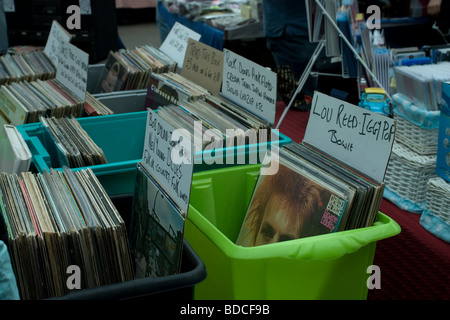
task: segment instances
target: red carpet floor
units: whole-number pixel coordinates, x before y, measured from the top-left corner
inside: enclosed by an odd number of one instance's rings
[[[393,237],[381,240],[377,242],[373,265],[380,267],[381,275],[381,289],[371,289],[368,293],[368,300],[450,300],[450,244],[437,238],[422,227],[419,223],[420,215],[402,210],[388,200],[383,199],[379,210],[396,221],[402,228],[401,233]],[[281,133],[289,137],[295,142],[302,142],[309,117],[309,111],[303,112],[291,109],[288,112],[279,129]],[[284,103],[280,102],[277,105],[276,119],[277,123],[285,107]]]

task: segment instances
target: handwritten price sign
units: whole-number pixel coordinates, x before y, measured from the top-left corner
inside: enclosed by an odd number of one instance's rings
[[[315,91],[311,107],[311,111],[303,142],[308,144],[336,158],[340,161],[379,181],[383,181],[385,172],[392,148],[395,131],[395,121],[388,117],[359,107]]]
[[[83,101],[85,101],[89,61],[89,55],[75,46],[67,42],[63,42],[61,45],[61,50],[58,56],[58,66],[56,78],[58,80],[67,88]]]
[[[220,92],[222,80],[223,64],[223,52],[216,49],[193,39],[189,39],[182,70],[181,71],[181,75],[207,89],[212,93],[216,93]]]
[[[223,96],[268,122],[273,125],[275,120],[277,78],[276,73],[224,48],[224,65],[222,85],[222,91]]]
[[[177,62],[179,68],[183,68],[183,63],[189,39],[200,40],[201,35],[194,31],[177,22],[176,21],[171,30],[160,47],[160,50]]]

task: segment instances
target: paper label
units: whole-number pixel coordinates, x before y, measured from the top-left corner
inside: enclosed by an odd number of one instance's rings
[[[275,120],[276,104],[277,78],[276,73],[224,48],[224,67],[221,93],[226,98],[273,125]]]
[[[142,164],[153,177],[186,215],[188,211],[193,169],[193,150],[191,141],[182,139],[178,134],[182,129],[175,130],[172,126],[159,116],[153,110],[149,109],[148,112],[146,130],[142,160]]]
[[[387,116],[373,112],[315,91],[312,101],[310,115],[303,142],[312,146],[332,156],[344,164],[352,167],[379,182],[383,181],[386,169],[390,156],[394,139],[395,129],[395,121]]]
[[[72,44],[64,41],[61,45],[61,51],[59,55],[56,79],[83,101],[85,101],[89,61],[89,55]]]
[[[181,75],[208,90],[212,93],[219,93],[221,88],[223,65],[223,52],[216,49],[193,39],[189,39],[181,73]]]
[[[201,35],[194,31],[177,22],[176,21],[171,30],[161,45],[159,49],[166,54],[171,58],[177,62],[179,68],[183,68],[183,63],[187,47],[189,38],[191,38],[198,41],[200,39]]]

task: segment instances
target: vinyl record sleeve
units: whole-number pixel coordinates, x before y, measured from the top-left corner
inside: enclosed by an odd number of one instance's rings
[[[180,273],[182,248],[184,232],[185,219],[183,214],[180,210],[160,186],[156,182],[141,164],[137,163],[137,170],[132,217],[132,227],[130,237],[131,248],[135,265],[135,278],[152,277],[158,277]]]
[[[274,175],[259,175],[243,224],[236,243],[243,246],[255,246],[319,235],[337,231],[340,222],[349,202],[347,196],[323,180],[310,174],[306,171],[293,165],[280,155],[279,159],[271,157],[270,166],[278,161],[278,169]],[[262,167],[267,165],[263,163]]]

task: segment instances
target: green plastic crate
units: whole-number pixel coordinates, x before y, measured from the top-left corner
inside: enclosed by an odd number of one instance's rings
[[[367,281],[371,275],[366,269],[372,265],[377,241],[398,234],[401,230],[398,224],[383,213],[379,213],[375,224],[370,227],[311,237],[255,247],[243,247],[235,245],[259,172],[260,165],[246,165],[242,166],[194,173],[189,209],[185,229],[185,237],[205,264],[209,276],[195,288],[195,299],[212,299],[216,300],[229,299],[249,300],[260,299],[282,300],[299,299],[311,300],[340,299],[366,299],[368,291]]]

